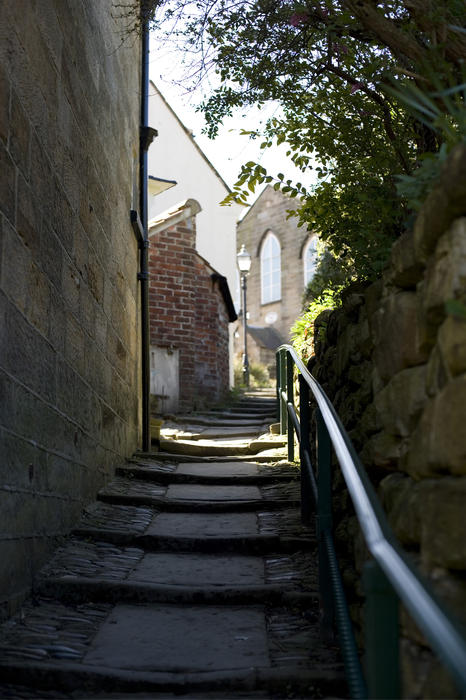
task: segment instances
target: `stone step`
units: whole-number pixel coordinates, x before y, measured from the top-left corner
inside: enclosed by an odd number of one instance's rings
[[[128,558],[127,567],[134,566],[134,558],[141,558],[143,551],[188,552],[236,552],[240,554],[307,551],[315,551],[313,529],[302,525],[299,510],[290,508],[282,511],[264,510],[246,513],[164,512],[156,511],[150,508],[95,502],[86,508],[81,521],[74,530],[75,535],[100,542],[97,551],[107,552],[105,542],[117,547],[109,553],[112,568],[117,566],[115,576],[120,570],[115,561],[113,551],[117,553],[119,563]],[[89,557],[94,561],[97,573],[101,571],[102,553],[98,556],[91,554],[78,557],[78,562],[83,559],[87,570]],[[122,549],[128,553],[123,556]],[[77,573],[81,571],[78,565]]]
[[[157,535],[153,534],[134,536],[122,530],[86,527],[77,527],[72,532],[77,536],[82,537],[89,541],[93,540],[118,546],[135,546],[149,552],[194,552],[214,554],[221,553],[235,553],[245,555],[275,553],[294,553],[307,546],[308,549],[315,548],[316,542],[312,537],[308,540],[291,536],[258,535],[254,536],[222,536],[206,538],[188,535],[184,536]]]
[[[249,418],[234,417],[230,413],[223,417],[221,413],[211,414],[212,415],[203,414],[170,416],[168,421],[178,424],[185,424],[190,423],[201,426],[205,425],[215,427],[248,427],[252,424]],[[256,422],[256,428],[261,430],[263,426],[268,424],[269,420],[277,420],[272,415],[263,420]]]
[[[269,408],[273,408],[277,406],[277,401],[276,392],[271,395],[262,397],[258,396],[244,396],[240,398],[234,402],[228,405],[218,406],[212,407],[208,410],[221,410],[222,408],[226,410],[230,408],[235,407],[246,405],[250,405],[256,407]]]
[[[254,415],[258,415],[275,416],[277,413],[276,404],[277,403],[273,402],[268,404],[262,404],[239,403],[233,407],[226,409],[222,409],[230,412],[233,416],[237,414],[245,413],[254,417]]]
[[[290,554],[274,552],[256,554],[185,552],[146,551],[140,547],[119,547],[100,541],[92,542],[74,537],[58,549],[52,559],[42,571],[36,587],[36,593],[77,603],[93,601],[148,603],[152,602],[193,603],[241,602],[246,604],[256,602],[287,602],[294,605],[308,605],[317,594],[317,578],[315,561],[309,549]]]
[[[159,445],[161,451],[174,455],[213,456],[213,457],[224,456],[238,456],[255,455],[266,450],[283,449],[286,443],[286,439],[281,436],[275,436],[273,439],[271,436],[261,439],[252,440],[244,439],[234,439],[234,438],[222,440],[208,439],[202,439],[194,441],[184,440],[170,440],[160,439]]]
[[[229,513],[233,512],[244,513],[255,511],[264,506],[264,500],[248,498],[233,500],[227,499],[211,500],[170,498],[166,499],[141,495],[137,494],[133,495],[107,493],[103,492],[98,495],[98,499],[107,503],[126,505],[147,505],[160,508],[167,512],[178,513]],[[267,503],[266,507],[271,510],[277,510],[297,507],[299,502],[297,499],[293,501],[275,499]]]
[[[118,476],[98,492],[98,499],[105,502],[126,505],[144,505],[156,507],[165,511],[178,512],[217,512],[252,511],[265,507],[271,510],[296,507],[300,502],[300,486],[294,481],[263,486],[251,485],[209,485],[193,483],[174,483],[164,484]]]
[[[188,425],[169,422],[164,425],[160,432],[161,440],[220,440],[222,441],[241,438],[248,438],[255,437],[263,433],[265,424],[253,424],[249,423],[248,426],[222,426],[216,427],[204,426],[192,423]],[[264,432],[268,433],[268,429]]]
[[[298,470],[286,461],[285,439],[266,436],[244,440],[244,432],[258,437],[263,428],[258,417],[264,404],[253,406],[246,400],[232,411],[232,422],[222,431],[215,425],[206,430],[194,421],[176,423],[172,436],[192,439],[161,439],[162,452],[139,453],[118,469],[115,478],[99,492],[97,500],[86,508],[74,531],[45,566],[36,583],[34,600],[27,602],[18,616],[2,626],[0,641],[0,697],[35,699],[40,698],[173,698],[229,700],[289,697],[346,697],[346,685],[337,649],[321,639],[315,529],[301,524]],[[246,415],[250,431],[232,423]]]
[[[251,406],[255,408],[260,408],[264,409],[275,410],[277,406],[277,397],[275,393],[273,396],[261,398],[259,397],[246,398],[242,398],[235,402],[231,405],[225,408],[233,408],[247,406]]]
[[[235,697],[251,698],[262,697],[274,699],[278,697],[320,697],[337,698],[348,697],[342,667],[335,663],[319,664],[315,669],[289,665],[288,667],[264,668],[245,663],[245,667],[228,671],[184,672],[180,670],[172,671],[137,671],[108,667],[101,663],[75,663],[71,661],[61,663],[33,661],[2,661],[0,663],[0,681],[11,684],[16,690],[19,679],[34,690],[30,698],[39,699],[38,692],[49,690],[56,693],[57,687],[70,694],[78,688],[84,689],[79,698],[97,697],[101,700],[110,697],[120,699],[124,697],[147,699],[167,698],[166,692],[177,698],[181,695],[188,699],[196,696],[191,693],[200,693],[199,698],[225,698],[229,700]],[[59,693],[48,697],[62,698],[67,697]],[[265,691],[266,695],[256,696],[256,691]],[[8,696],[17,699],[19,695],[12,695]],[[236,695],[238,691],[245,694]],[[116,694],[109,696],[108,692]]]
[[[181,462],[185,463],[190,462],[215,463],[223,463],[227,462],[232,463],[236,461],[251,462],[276,465],[283,464],[288,464],[286,457],[286,449],[281,448],[272,452],[272,455],[268,449],[253,455],[240,455],[229,454],[221,455],[194,455],[184,454],[182,455],[164,451],[136,452],[134,457],[128,460],[129,463],[138,462],[147,459],[165,463],[172,464]]]
[[[272,690],[271,694],[265,690],[250,690],[246,691],[233,689],[225,692],[220,690],[210,691],[196,692],[170,693],[164,692],[160,693],[156,692],[152,692],[150,696],[151,700],[180,700],[180,694],[183,700],[276,700],[277,696]],[[115,694],[111,693],[106,693],[104,699],[101,694],[97,695],[86,696],[88,700],[147,700],[147,694],[131,693],[132,694],[122,693]],[[32,700],[38,700],[35,696]]]
[[[261,403],[268,403],[266,402],[276,401],[276,390],[272,388],[269,392],[261,394],[250,394],[252,393],[242,395],[235,403],[249,402],[248,401]]]
[[[282,585],[244,585],[240,587],[209,585],[198,586],[158,584],[138,582],[118,582],[95,578],[91,580],[84,578],[48,579],[37,586],[37,593],[47,598],[52,598],[74,604],[92,603],[129,603],[139,605],[145,604],[202,605],[255,605],[259,604],[288,605],[298,608],[308,609],[319,597],[318,592],[299,592],[287,589]]]
[[[194,415],[189,418],[189,422],[201,424],[232,426],[239,425],[249,425],[253,424],[260,425],[267,425],[277,420],[275,412],[270,412],[265,415],[243,415],[240,413],[225,412],[220,410],[210,414],[204,413],[198,416]],[[173,417],[174,422],[181,422],[181,418],[186,418],[185,416]]]
[[[117,468],[116,473],[121,476],[141,480],[156,481],[162,484],[174,483],[222,484],[239,485],[272,483],[279,481],[299,480],[299,473],[296,468],[285,465],[281,465],[274,467],[261,465],[260,463],[239,461],[233,462],[197,462],[179,463],[170,465],[156,460],[133,461]]]
[[[319,613],[317,597],[309,597],[307,610],[272,604],[229,605],[211,604],[122,603],[102,602],[65,603],[37,597],[34,603],[24,606],[20,624],[11,624],[4,635],[0,665],[0,682],[22,682],[36,689],[60,689],[66,692],[81,689],[83,698],[88,692],[123,691],[191,692],[259,689],[271,691],[308,692],[311,680],[320,695],[341,695],[345,690],[341,666],[333,649],[326,648],[320,640],[316,623]],[[313,649],[313,662],[309,664],[309,649]]]
[[[219,414],[223,416],[240,416],[249,417],[253,421],[259,417],[266,419],[270,417],[274,417],[276,415],[276,411],[274,407],[267,408],[261,407],[254,407],[247,405],[240,406],[238,405],[225,409],[226,408],[218,409],[212,409],[207,414],[214,416]]]

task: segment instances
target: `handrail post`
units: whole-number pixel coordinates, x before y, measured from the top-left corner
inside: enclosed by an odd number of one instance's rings
[[[286,349],[282,349],[278,352],[280,352],[280,434],[285,434],[287,431],[288,418],[286,405],[282,395],[286,387],[287,374],[286,361]]]
[[[287,401],[293,405],[294,405],[294,397],[293,374],[293,360],[290,354],[287,351],[286,356],[287,386]],[[288,443],[288,461],[294,461],[294,429],[293,422],[288,419],[287,424],[288,429],[287,433]],[[288,416],[288,407],[287,409],[287,418]]]
[[[366,675],[370,697],[376,699],[401,697],[399,657],[399,603],[398,598],[387,578],[375,559],[365,563],[363,575],[363,581],[366,598],[364,614]]]
[[[301,496],[301,518],[303,523],[309,523],[311,515],[311,497],[310,476],[308,473],[306,460],[304,456],[306,452],[310,460],[310,405],[309,401],[310,397],[309,386],[301,374],[299,374],[299,393],[300,415],[300,427],[301,437],[299,449],[300,449],[300,474]]]
[[[319,407],[316,411],[317,433],[317,484],[318,492],[317,515],[317,526],[319,569],[319,587],[323,611],[322,626],[324,636],[333,637],[334,604],[331,585],[330,586],[331,573],[323,533],[327,531],[332,531],[332,525],[331,482],[332,478],[331,469],[331,443],[328,431]]]
[[[276,419],[278,423],[280,421],[281,411],[281,378],[280,374],[281,360],[281,352],[277,350],[276,355],[276,395],[277,399],[276,412]]]

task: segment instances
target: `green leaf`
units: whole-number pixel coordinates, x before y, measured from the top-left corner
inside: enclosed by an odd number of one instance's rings
[[[445,302],[445,309],[447,314],[454,317],[461,319],[466,319],[466,305],[460,301],[455,299],[450,299]]]
[[[299,197],[297,226],[318,231],[337,257],[345,260],[359,279],[370,280],[380,275],[393,243],[401,231],[412,226],[412,212],[424,202],[453,146],[466,140],[466,65],[448,56],[453,41],[463,38],[463,0],[448,0],[426,4],[426,18],[407,13],[407,2],[373,2],[383,26],[408,42],[415,42],[420,59],[412,57],[406,66],[390,48],[376,26],[367,28],[351,8],[355,4],[333,0],[300,0],[283,3],[266,0],[205,3],[195,0],[177,36],[187,41],[202,63],[209,47],[209,64],[224,78],[218,89],[205,85],[207,93],[202,105],[209,135],[214,135],[225,118],[245,113],[251,105],[275,104],[273,115],[245,133],[251,137],[260,134],[261,149],[282,143],[294,163],[305,175],[298,177],[302,181],[316,163],[312,185],[294,184],[282,174],[273,179],[251,160],[244,166],[234,189],[243,198],[262,182],[270,183],[277,191],[284,184],[290,197]],[[291,13],[304,12],[307,20],[292,28],[289,22]],[[370,88],[369,93],[358,90],[351,95],[350,83],[354,78]],[[170,5],[173,20],[188,6],[181,2]],[[430,26],[446,37],[436,46]],[[166,1],[157,2],[158,11],[165,12]],[[327,10],[325,21],[318,8]],[[334,54],[329,61],[329,45]]]

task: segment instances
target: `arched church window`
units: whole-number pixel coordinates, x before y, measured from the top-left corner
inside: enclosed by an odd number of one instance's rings
[[[318,260],[317,244],[318,240],[317,236],[313,236],[308,242],[304,250],[303,258],[304,286],[306,286],[313,278],[316,271]]]
[[[261,252],[261,294],[262,304],[264,304],[279,300],[281,297],[281,257],[280,244],[278,239],[273,233],[269,232],[266,237],[262,245]]]

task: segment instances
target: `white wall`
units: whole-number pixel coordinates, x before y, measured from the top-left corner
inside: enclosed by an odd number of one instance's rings
[[[193,139],[180,122],[177,117],[151,82],[149,92],[149,124],[159,132],[149,149],[148,158],[149,175],[168,180],[176,180],[177,185],[158,195],[149,197],[149,220],[184,199],[193,198],[200,203],[202,210],[196,217],[197,238],[196,243],[197,251],[221,274],[227,277],[231,295],[235,298],[236,276],[236,222],[242,210],[241,206],[221,207],[219,204],[228,192],[227,187],[196,145]],[[232,379],[232,343],[230,341],[230,374]],[[229,325],[231,337],[233,323]]]
[[[177,349],[161,348],[151,346],[150,353],[150,393],[157,397],[157,413],[163,414],[177,411],[179,406],[179,352]]]

